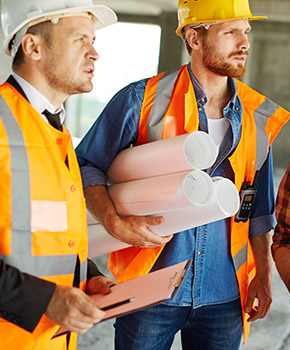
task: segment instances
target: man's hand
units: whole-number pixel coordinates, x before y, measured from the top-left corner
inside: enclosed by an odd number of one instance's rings
[[[151,231],[147,226],[153,226],[161,224],[163,221],[163,217],[147,217],[135,216],[123,217],[115,216],[115,218],[108,223],[109,233],[115,238],[134,246],[144,248],[152,248],[156,247],[161,246],[168,242],[172,239],[173,235],[163,237]]]
[[[49,303],[45,313],[47,317],[55,323],[65,328],[66,330],[82,334],[91,328],[93,324],[97,323],[105,316],[105,312],[98,309],[93,300],[81,290],[77,288],[65,286],[57,285],[53,295]]]
[[[106,295],[104,294],[109,294],[111,291],[111,287],[117,284],[108,277],[104,276],[95,276],[97,277],[93,277],[88,281],[87,288],[87,292],[89,295],[96,294],[100,293]]]
[[[248,290],[248,296],[244,311],[250,315],[248,322],[254,321],[260,318],[264,318],[269,311],[272,300],[272,269],[273,265],[270,248],[271,246],[271,239],[272,235],[270,231],[266,234],[262,235],[251,238],[251,243],[253,250],[256,266],[256,275],[250,284]],[[258,305],[253,305],[256,298],[258,301]]]
[[[245,312],[249,314],[250,316],[247,321],[251,322],[255,321],[260,318],[264,318],[267,314],[269,312],[272,301],[272,294],[271,277],[265,278],[261,276],[256,275],[249,286],[248,293],[248,297],[247,302],[245,306]],[[258,301],[258,305],[254,305],[255,299],[259,300]]]
[[[148,227],[158,225],[162,223],[163,219],[161,216],[157,217],[144,217],[138,216],[120,217],[117,213],[105,186],[94,186],[90,187],[84,188],[84,192],[86,199],[86,206],[99,223],[103,225],[108,232],[110,234],[115,238],[133,246],[144,248],[152,248],[164,245],[172,239],[173,235],[163,237],[151,231]]]

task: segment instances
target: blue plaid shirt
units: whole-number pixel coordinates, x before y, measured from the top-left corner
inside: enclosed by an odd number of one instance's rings
[[[174,299],[166,304],[181,306],[191,305],[195,308],[202,306],[228,302],[237,299],[239,295],[238,285],[230,252],[230,219],[225,219],[175,234],[173,238],[165,247],[153,268],[155,270],[178,263],[187,259],[192,259],[192,264],[179,291]],[[135,143],[138,137],[138,126],[147,78],[127,86],[117,93],[107,105],[99,117],[83,139],[76,151],[80,166],[84,187],[107,184],[105,173],[117,153]],[[264,234],[274,228],[276,222],[274,213],[275,203],[273,180],[272,158],[271,151],[260,172],[257,187],[258,191],[251,214],[249,236],[252,237]],[[241,131],[242,105],[238,96],[234,79],[229,78],[229,82],[232,92],[232,98],[223,111],[224,117],[228,119],[230,126],[220,147],[219,154],[215,163],[209,172],[211,176],[222,176],[234,180],[234,174],[228,159],[239,142]],[[207,102],[207,96],[193,75],[188,64],[197,101],[199,113],[199,129],[208,132],[207,118],[204,107]]]

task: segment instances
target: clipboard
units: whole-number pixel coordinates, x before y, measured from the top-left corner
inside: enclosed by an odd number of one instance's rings
[[[153,272],[122,283],[112,287],[111,289],[111,293],[106,295],[98,294],[91,295],[91,297],[96,303],[100,309],[106,311],[106,315],[100,322],[116,317],[124,316],[125,315],[159,303],[173,299],[177,292],[190,265],[191,260],[188,260],[181,263],[165,268]]]
[[[173,299],[177,292],[191,263],[191,260],[187,260],[180,263],[153,272],[122,283],[112,287],[111,289],[111,293],[106,295],[98,294],[89,295],[95,302],[98,307],[106,312],[105,317],[99,322],[102,322],[112,318],[123,316],[159,303]],[[56,337],[67,333],[69,332],[61,327],[53,337]]]

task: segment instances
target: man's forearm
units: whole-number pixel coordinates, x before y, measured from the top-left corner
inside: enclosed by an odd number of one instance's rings
[[[274,258],[277,269],[289,292],[290,292],[290,249],[286,247],[279,247],[275,252],[274,254]]]
[[[111,231],[111,227],[112,221],[118,217],[114,205],[111,200],[107,191],[106,186],[99,185],[101,186],[93,186],[84,188],[84,193],[86,200],[86,205],[88,209],[101,225],[103,225],[109,233]]]
[[[271,245],[271,233],[269,232],[266,234],[262,235],[251,238],[251,244],[253,251],[256,267],[256,274],[254,278],[251,282],[249,286],[248,291],[247,301],[244,309],[246,313],[250,314],[248,321],[251,322],[256,320],[260,318],[264,318],[267,314],[270,308],[272,300],[272,272],[273,260],[272,260],[270,247]],[[259,304],[255,305],[255,300],[257,299],[258,303]]]
[[[273,265],[272,261],[271,248],[272,238],[272,234],[273,233],[269,232],[268,233],[251,238],[251,244],[253,251],[254,256],[256,265],[257,273],[268,273],[272,274],[272,265]]]

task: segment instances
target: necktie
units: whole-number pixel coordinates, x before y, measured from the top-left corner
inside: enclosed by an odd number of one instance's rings
[[[45,110],[41,113],[44,115],[45,115],[51,125],[57,129],[61,131],[62,131],[62,128],[60,120],[60,112],[54,114],[49,112],[48,110]]]

